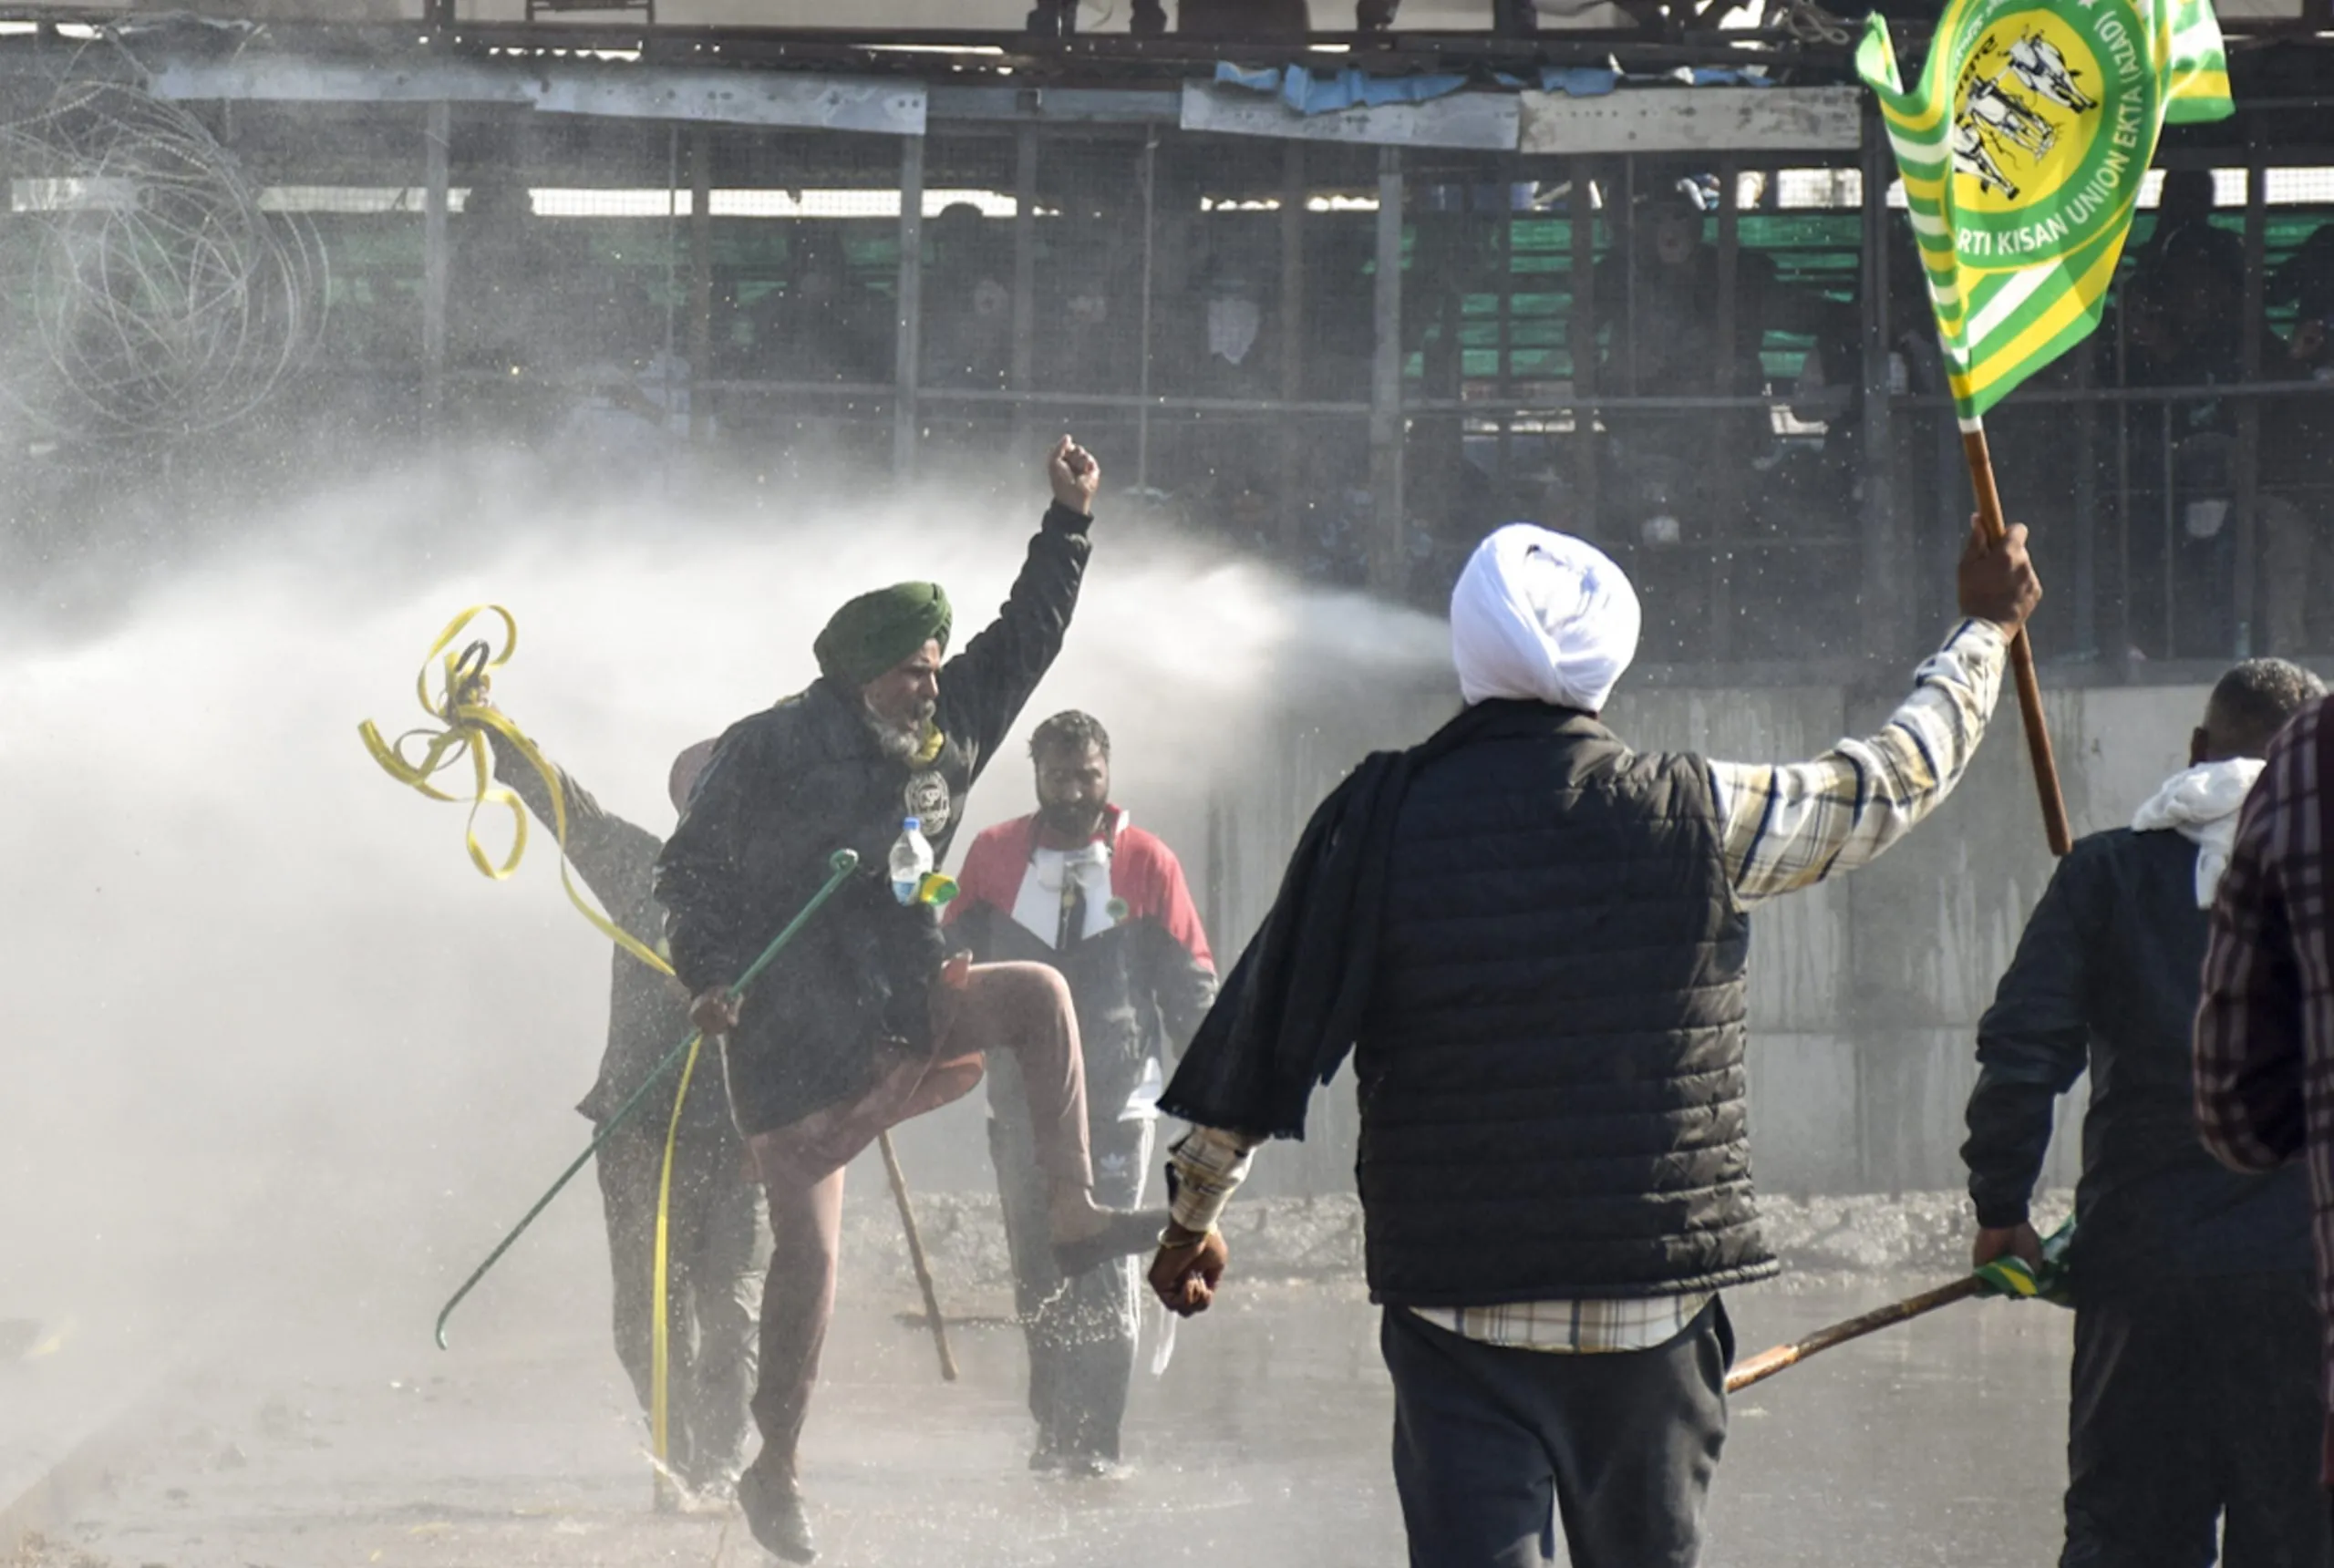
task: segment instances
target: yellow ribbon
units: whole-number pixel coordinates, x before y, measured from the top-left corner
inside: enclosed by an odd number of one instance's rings
[[[451,620],[425,654],[416,682],[417,700],[435,724],[415,727],[388,741],[369,719],[359,724],[359,735],[368,752],[389,777],[433,800],[460,804],[462,798],[439,789],[431,779],[469,759],[472,779],[465,846],[474,865],[491,880],[506,880],[517,871],[527,845],[528,820],[525,806],[514,792],[494,782],[490,733],[500,738],[541,777],[552,804],[563,888],[578,912],[626,953],[668,978],[676,975],[665,956],[627,933],[587,901],[572,878],[564,789],[558,771],[518,727],[496,708],[480,701],[491,689],[491,673],[508,665],[519,644],[515,619],[503,605],[485,604],[468,607]],[[704,1041],[701,1034],[691,1040],[667,1128],[655,1231],[652,1322],[652,1442],[661,1483],[669,1454],[669,1223],[672,1179],[680,1119]],[[478,815],[492,807],[508,808],[512,817],[513,837],[509,854],[498,864],[478,840]],[[455,653],[456,641],[481,615],[499,620],[502,633],[500,653],[489,639],[476,639]],[[429,684],[434,667],[441,683],[434,698]]]
[[[573,904],[594,926],[639,961],[669,976],[674,973],[665,958],[615,924],[588,901],[573,882],[567,855],[568,820],[560,773],[520,728],[494,707],[478,700],[491,690],[491,672],[507,665],[519,643],[515,620],[504,606],[489,604],[467,608],[452,620],[428,650],[416,681],[416,698],[436,724],[408,730],[390,743],[369,719],[359,725],[360,738],[385,773],[431,799],[460,804],[461,799],[435,787],[432,779],[469,759],[472,779],[465,846],[481,874],[501,882],[516,872],[529,840],[526,810],[516,793],[494,782],[490,732],[501,738],[540,777],[551,799],[563,887]],[[506,807],[512,815],[513,837],[509,854],[498,865],[478,840],[478,815],[490,807]],[[449,651],[461,634],[482,614],[500,620],[504,633],[499,655],[486,639],[476,640],[459,654]],[[429,684],[434,664],[442,676],[439,694],[433,699]],[[408,748],[418,741],[422,748],[418,758],[408,758]]]

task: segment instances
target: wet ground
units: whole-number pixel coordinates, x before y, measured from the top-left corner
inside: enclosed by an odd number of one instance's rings
[[[277,1333],[186,1380],[151,1427],[138,1464],[23,1563],[29,1568],[494,1568],[766,1564],[734,1519],[653,1515],[637,1420],[613,1359],[574,1300],[522,1307],[516,1295],[479,1305],[451,1355],[429,1347],[424,1315],[370,1315]],[[896,1318],[913,1301],[906,1285],[851,1271],[807,1447],[807,1483],[834,1568],[986,1568],[1234,1563],[1284,1568],[1393,1568],[1404,1560],[1388,1474],[1389,1388],[1375,1350],[1376,1315],[1350,1284],[1235,1287],[1216,1313],[1186,1326],[1164,1377],[1141,1376],[1129,1428],[1132,1471],[1117,1481],[1069,1482],[1028,1474],[1018,1332],[1001,1326],[959,1327],[960,1383],[940,1384],[928,1339]],[[2040,1304],[1969,1303],[1826,1355],[1740,1397],[1710,1515],[1709,1568],[1947,1563],[1971,1568],[2049,1562],[2056,1553],[2068,1315]],[[1745,1354],[1936,1281],[1921,1276],[1810,1276],[1729,1296]],[[949,1304],[970,1316],[1003,1308],[986,1295]]]

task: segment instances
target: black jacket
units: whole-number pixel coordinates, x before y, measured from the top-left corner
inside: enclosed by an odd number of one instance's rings
[[[848,846],[860,855],[859,872],[750,989],[725,1055],[733,1111],[749,1137],[853,1097],[873,1083],[875,1043],[887,1037],[922,1045],[928,1036],[928,989],[945,951],[935,911],[898,905],[890,889],[886,860],[905,816],[916,815],[943,861],[962,817],[965,798],[1062,646],[1090,551],[1087,517],[1057,504],[1048,514],[999,616],[942,668],[936,720],[946,742],[924,767],[885,757],[865,721],[858,696],[824,679],[726,732],[657,867],[656,885],[677,974],[694,994],[734,982],[824,882],[832,851]]]
[[[2117,1289],[2164,1276],[2309,1269],[2312,1261],[2306,1173],[2298,1165],[2267,1176],[2243,1175],[2222,1167],[2202,1148],[2194,1119],[2191,1037],[2207,937],[2207,912],[2195,907],[2196,846],[2176,832],[2117,830],[2085,837],[2057,868],[1978,1030],[1979,1080],[1967,1107],[1968,1139],[1962,1150],[1979,1224],[1997,1227],[2022,1222],[2050,1140],[2054,1104],[2089,1067],[2091,1100],[2084,1119],[2073,1264],[2078,1293]]]
[[[1298,866],[1162,1104],[1218,1128],[1277,1132],[1288,1088],[1336,1065],[1308,1037],[1335,1038],[1350,1012],[1363,1123],[1358,1170],[1372,1295],[1398,1305],[1484,1305],[1531,1300],[1685,1294],[1767,1277],[1776,1267],[1759,1233],[1750,1177],[1744,1051],[1748,923],[1733,903],[1706,764],[1689,757],[1635,756],[1592,717],[1534,703],[1483,702],[1400,758],[1375,758],[1307,830],[1313,858]],[[1340,972],[1306,957],[1329,942],[1355,954]],[[1270,1016],[1281,1024],[1259,1033],[1244,1021]]]
[[[692,1034],[687,993],[676,983],[613,944],[609,1037],[597,1079],[577,1110],[597,1123],[615,1113],[671,1051]],[[568,823],[567,855],[587,889],[617,927],[654,948],[661,940],[661,910],[652,895],[653,872],[662,842],[651,833],[605,810],[563,769],[557,769]],[[682,1135],[737,1142],[709,1053],[702,1053],[691,1083]],[[493,741],[496,779],[511,789],[547,830],[555,823],[551,799],[539,772],[497,735]],[[629,1125],[663,1138],[671,1119],[678,1068],[636,1109]]]

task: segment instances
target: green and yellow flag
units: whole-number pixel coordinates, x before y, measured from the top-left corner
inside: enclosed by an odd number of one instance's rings
[[[1905,90],[1885,19],[1871,16],[1857,53],[1857,71],[1876,94],[1900,169],[1939,327],[1952,391],[1965,429],[2019,383],[2096,328],[2163,123],[2220,119],[2232,112],[2222,38],[2206,0],[1949,0],[1917,86]]]

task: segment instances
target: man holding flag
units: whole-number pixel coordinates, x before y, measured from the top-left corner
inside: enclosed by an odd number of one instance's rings
[[[1759,1232],[1742,1095],[1748,913],[1756,903],[1866,864],[1943,800],[1983,731],[2008,646],[2055,851],[2070,844],[2023,625],[2039,595],[2022,535],[2004,525],[1979,422],[1984,410],[2095,325],[2163,121],[2229,112],[2217,30],[2200,0],[1951,0],[1917,90],[1903,90],[1883,20],[1869,22],[1858,67],[1880,95],[1905,181],[1980,509],[1960,577],[1962,623],[1883,732],[1803,764],[1763,768],[1634,755],[1596,720],[1634,652],[1640,612],[1619,569],[1583,542],[1519,524],[1484,542],[1452,596],[1453,653],[1468,709],[1423,746],[1365,761],[1309,823],[1267,922],[1231,975],[1161,1104],[1193,1126],[1170,1161],[1172,1214],[1149,1277],[1172,1311],[1205,1311],[1229,1266],[1216,1219],[1265,1140],[1302,1135],[1309,1096],[1354,1056],[1363,1121],[1358,1168],[1369,1275],[1397,1404],[1394,1460],[1413,1568],[1522,1568],[1553,1559],[1559,1520],[1575,1568],[1692,1568],[1699,1554],[1702,1506],[1724,1442],[1732,1337],[1720,1293],[1775,1272]]]

